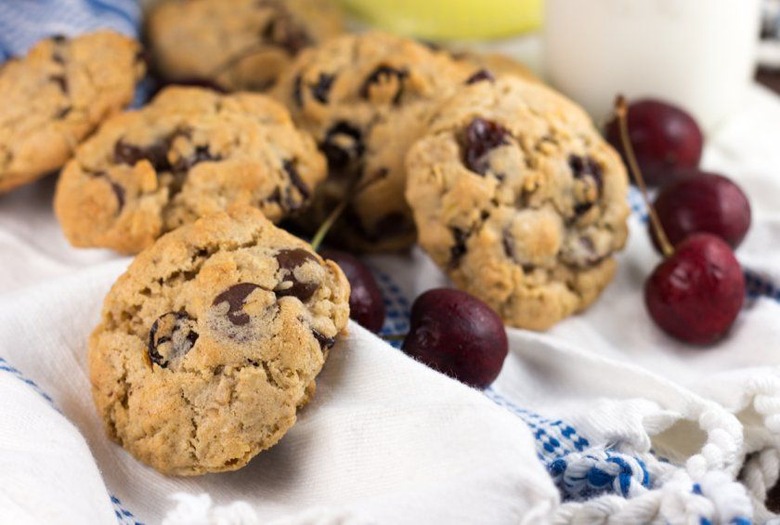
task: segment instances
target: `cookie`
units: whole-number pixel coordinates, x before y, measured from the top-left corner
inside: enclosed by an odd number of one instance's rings
[[[510,77],[475,82],[441,106],[433,117],[429,134],[414,144],[407,157],[408,183],[406,195],[419,230],[419,243],[460,288],[484,300],[501,315],[507,324],[517,327],[542,330],[591,304],[613,277],[616,265],[613,254],[624,246],[627,234],[627,175],[618,155],[604,142],[583,110],[568,100],[540,84]]]
[[[94,402],[109,436],[141,461],[166,474],[190,475],[239,469],[258,453],[276,444],[295,422],[298,410],[313,396],[316,378],[337,338],[348,324],[349,283],[337,265],[314,254],[308,244],[277,228],[254,208],[242,207],[206,217],[166,235],[140,254],[114,285],[104,301],[101,322],[89,339],[89,364]]]
[[[492,77],[513,75],[527,81],[540,83],[541,81],[527,66],[505,54],[499,53],[480,53],[468,51],[453,53],[453,57],[467,67],[471,64],[476,70],[474,74],[483,76],[488,75]]]
[[[171,0],[160,3],[150,14],[147,23],[147,33],[158,73],[164,80],[175,81],[209,80],[227,90],[265,90],[273,85],[282,71],[302,49],[318,43],[343,31],[343,15],[334,3],[327,0]]]
[[[145,68],[138,43],[128,37],[108,31],[101,31],[69,39],[59,36],[44,40],[35,45],[24,58],[8,60],[0,68],[0,192],[5,192],[35,180],[61,167],[72,155],[78,143],[94,130],[99,123],[131,102],[137,81],[145,75]]]
[[[55,194],[55,212],[69,241],[77,247],[106,247],[125,253],[135,253],[148,246],[161,235],[206,214],[226,209],[230,204],[247,204],[258,208],[274,222],[304,207],[318,182],[324,178],[326,165],[312,138],[296,129],[284,107],[264,95],[249,93],[223,95],[201,88],[170,87],[163,91],[146,108],[117,115],[105,123],[94,136],[84,143],[63,170]]]
[[[303,225],[311,232],[343,201],[349,201],[346,211],[335,226],[329,242],[336,241],[355,251],[385,251],[406,248],[415,241],[414,223],[403,196],[406,174],[403,162],[408,147],[426,131],[427,115],[434,101],[457,89],[473,71],[455,63],[446,53],[432,50],[414,41],[378,32],[359,35],[346,35],[330,41],[319,47],[304,51],[281,79],[273,94],[287,105],[296,123],[311,133],[328,159],[328,179],[317,189],[311,209],[303,218]]]

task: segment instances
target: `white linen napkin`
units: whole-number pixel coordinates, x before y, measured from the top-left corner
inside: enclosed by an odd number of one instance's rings
[[[640,287],[658,260],[647,239],[640,204],[631,220],[631,237],[615,281],[590,311],[562,322],[546,334],[509,329],[511,352],[496,383],[483,394],[431,371],[352,323],[349,338],[334,348],[319,381],[318,394],[286,437],[239,472],[191,478],[166,478],[139,463],[107,439],[92,405],[87,375],[86,338],[97,321],[103,296],[130,261],[103,250],[75,250],[66,243],[51,212],[52,178],[0,197],[0,411],[5,421],[0,433],[0,523],[337,524],[380,523],[761,523],[778,518],[762,506],[766,491],[777,482],[780,459],[780,289],[780,158],[780,103],[776,96],[756,87],[742,110],[708,140],[704,164],[736,179],[752,200],[755,224],[737,255],[750,274],[750,300],[729,338],[710,350],[689,348],[660,333],[644,311]],[[0,51],[6,55],[22,51],[42,32],[71,33],[105,24],[132,34],[138,21],[137,4],[128,0],[38,0],[21,9],[0,3]],[[400,333],[408,328],[409,303],[422,291],[448,282],[418,248],[407,256],[371,257],[389,309],[385,332]]]

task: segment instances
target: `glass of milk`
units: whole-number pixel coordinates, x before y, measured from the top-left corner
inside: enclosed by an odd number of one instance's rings
[[[553,85],[584,106],[598,122],[610,114],[616,93],[623,93],[631,99],[652,97],[670,101],[690,111],[705,130],[711,130],[739,107],[752,80],[759,32],[761,0],[546,0],[544,40],[544,62],[548,79]]]

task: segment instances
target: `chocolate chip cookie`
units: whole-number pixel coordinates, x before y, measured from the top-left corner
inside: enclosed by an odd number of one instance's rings
[[[459,287],[486,301],[512,326],[542,330],[593,302],[612,278],[616,264],[612,254],[623,247],[627,234],[627,175],[619,157],[602,139],[583,110],[543,85],[509,77],[476,82],[443,104],[433,117],[430,133],[412,147],[407,158],[408,184],[406,196],[414,212],[420,244]]]
[[[101,31],[69,39],[59,36],[44,40],[35,45],[24,58],[10,60],[0,67],[0,192],[5,192],[34,180],[60,167],[70,158],[78,143],[94,130],[99,123],[131,102],[137,81],[146,73],[138,43],[128,37],[108,31]]]
[[[279,82],[274,94],[288,106],[296,123],[312,133],[328,160],[328,179],[316,192],[311,211],[304,217],[304,225],[313,231],[340,202],[347,200],[349,205],[329,238],[358,251],[382,251],[406,248],[414,242],[415,234],[411,213],[403,197],[406,175],[403,162],[408,147],[423,133],[432,102],[454,91],[475,70],[473,66],[465,69],[446,54],[410,40],[378,32],[343,36],[301,54]]]
[[[148,246],[159,236],[199,217],[238,203],[258,207],[272,222],[297,212],[307,203],[316,185],[325,176],[326,164],[311,137],[295,128],[283,106],[263,95],[250,93],[224,95],[202,88],[170,87],[163,91],[145,108],[116,116],[104,124],[95,135],[82,145],[63,171],[55,194],[55,211],[70,242],[77,247],[105,247],[126,253],[135,253]]]
[[[140,460],[169,475],[191,475],[240,469],[255,455],[277,443],[296,421],[297,412],[313,396],[316,379],[332,346],[349,321],[349,283],[335,262],[322,259],[304,242],[277,228],[253,208],[239,207],[204,218],[168,234],[140,254],[110,290],[103,307],[102,319],[89,340],[89,362],[94,401],[109,435]]]
[[[169,0],[161,3],[149,14],[147,31],[157,71],[163,78],[172,81],[209,80],[227,90],[265,90],[272,86],[281,72],[302,49],[320,42],[343,31],[343,16],[334,3],[327,0]]]

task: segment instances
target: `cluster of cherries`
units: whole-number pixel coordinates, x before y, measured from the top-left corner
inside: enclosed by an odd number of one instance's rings
[[[740,312],[745,296],[745,281],[743,272],[733,252],[746,235],[751,223],[750,204],[743,191],[732,181],[723,175],[702,171],[699,167],[703,146],[703,135],[695,120],[681,108],[656,100],[640,100],[629,106],[619,97],[616,107],[616,115],[607,128],[607,139],[621,153],[635,180],[642,190],[648,207],[650,234],[654,244],[664,257],[644,284],[645,305],[656,324],[670,335],[684,342],[699,345],[708,345],[716,342],[726,335]],[[659,189],[654,202],[649,202],[645,183]]]
[[[699,167],[703,145],[703,134],[693,118],[680,108],[656,100],[642,100],[629,105],[619,98],[615,117],[607,127],[607,138],[623,156],[647,202],[650,219],[649,232],[655,246],[665,257],[644,284],[645,303],[652,318],[666,332],[684,342],[701,345],[712,344],[726,335],[741,309],[745,294],[745,282],[742,270],[733,252],[743,239],[751,223],[750,205],[743,191],[725,176],[702,171]],[[502,320],[487,304],[465,292],[452,289],[432,289],[417,297],[412,306],[409,332],[403,340],[402,350],[419,361],[464,383],[479,388],[488,387],[498,376],[508,352],[508,341]],[[320,255],[334,261],[342,268],[352,288],[350,299],[351,318],[376,334],[382,329],[386,311],[380,290],[370,270],[357,257],[345,252],[325,248]],[[660,189],[653,203],[649,202],[645,182]]]

